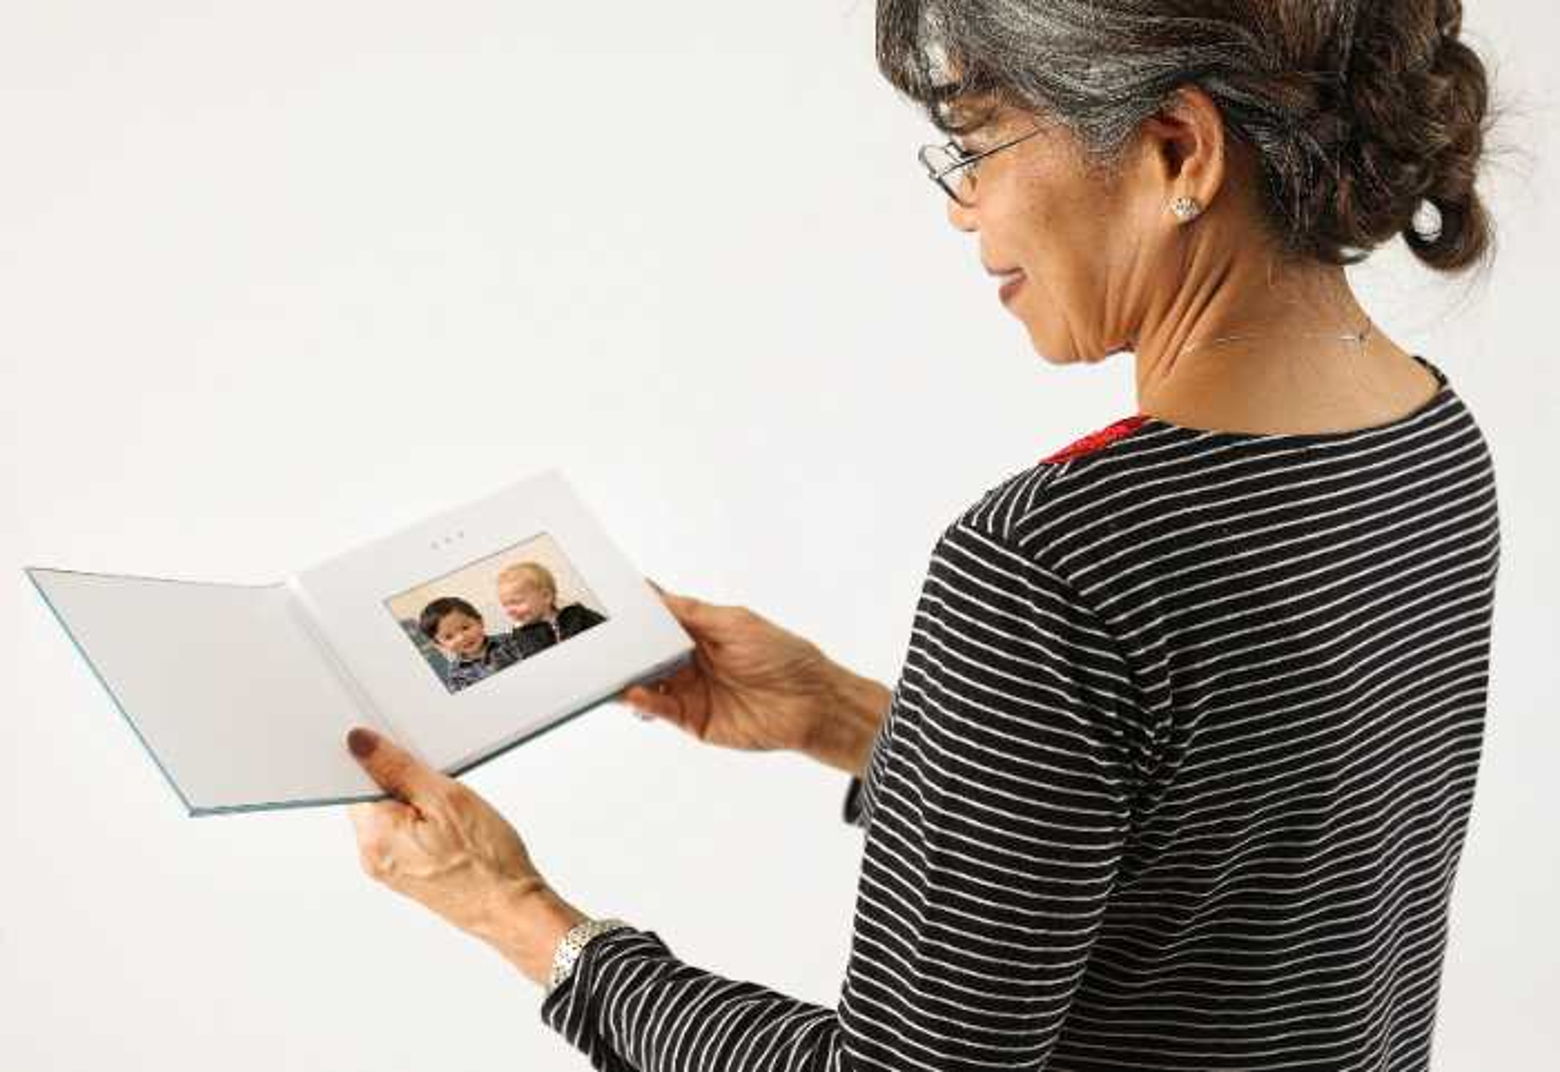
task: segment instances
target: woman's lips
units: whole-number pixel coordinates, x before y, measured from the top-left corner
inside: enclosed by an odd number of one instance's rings
[[[1000,300],[1005,303],[1020,289],[1026,279],[1022,272],[1017,272],[1003,277],[1004,281],[999,289],[998,295]]]

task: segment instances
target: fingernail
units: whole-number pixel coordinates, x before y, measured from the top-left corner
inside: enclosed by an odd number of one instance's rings
[[[347,737],[347,743],[350,751],[357,759],[364,759],[371,755],[378,745],[378,738],[376,734],[369,730],[359,727],[353,727]]]

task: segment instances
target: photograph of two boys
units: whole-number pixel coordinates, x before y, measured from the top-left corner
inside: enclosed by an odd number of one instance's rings
[[[454,694],[608,620],[603,609],[550,536],[543,535],[393,597],[386,605],[441,682]]]

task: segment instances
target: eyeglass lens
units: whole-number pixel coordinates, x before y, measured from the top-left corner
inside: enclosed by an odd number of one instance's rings
[[[973,166],[957,167],[966,158],[944,144],[924,147],[921,154],[922,162],[950,196],[962,203],[968,204],[974,192]]]

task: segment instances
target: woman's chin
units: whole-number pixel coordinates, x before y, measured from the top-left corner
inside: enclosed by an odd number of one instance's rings
[[[1026,324],[1032,348],[1037,355],[1049,364],[1064,365],[1075,363],[1078,359],[1074,351],[1065,341],[1048,338],[1035,326]]]
[[[1049,364],[1060,366],[1079,364],[1099,364],[1111,356],[1107,353],[1098,353],[1080,354],[1074,347],[1059,343],[1051,343],[1036,337],[1032,332],[1031,337],[1032,347],[1037,355]]]

